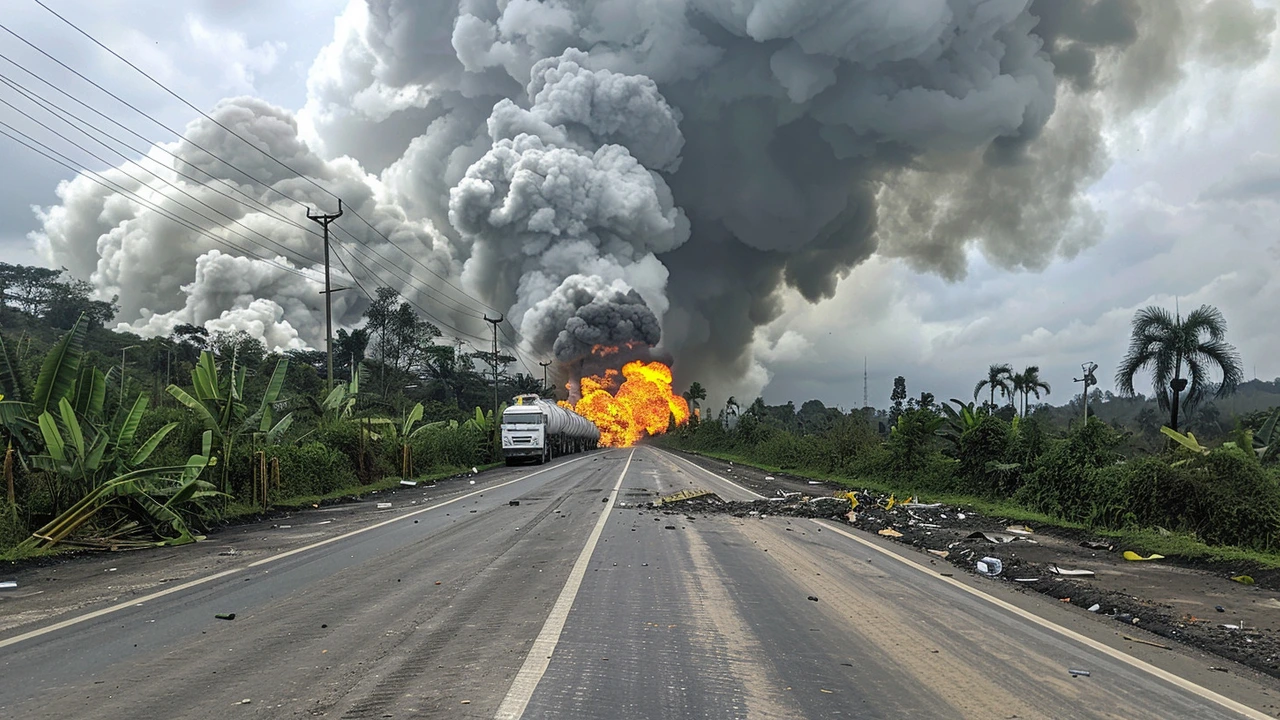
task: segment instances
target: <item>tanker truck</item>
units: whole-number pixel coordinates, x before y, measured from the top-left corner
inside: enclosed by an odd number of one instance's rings
[[[600,437],[599,431],[595,424],[575,412],[535,395],[521,395],[514,398],[514,403],[503,412],[501,423],[501,437],[504,457],[508,466],[527,459],[539,464],[560,456],[596,448]]]

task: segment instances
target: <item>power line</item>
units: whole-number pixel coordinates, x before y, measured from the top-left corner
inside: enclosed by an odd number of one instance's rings
[[[54,83],[27,68],[0,52],[0,58],[14,67],[103,119],[146,143],[150,147],[163,153],[181,163],[188,165],[199,172],[245,198],[256,207],[293,226],[319,237],[319,233],[296,222],[224,179],[218,177],[170,151],[161,144],[150,139],[68,92]],[[281,194],[264,181],[258,179],[185,137],[179,132],[167,126],[139,109],[129,106],[134,110],[215,160],[237,171],[277,194]],[[146,151],[142,151],[99,129],[102,133],[134,151],[146,155]],[[42,96],[10,78],[9,82],[38,97]],[[69,115],[73,113],[45,99],[47,103],[58,108]],[[95,84],[103,93],[108,91]],[[290,197],[284,196],[288,200],[298,203]]]
[[[83,135],[129,163],[148,173],[175,190],[236,225],[241,227],[280,249],[287,258],[290,252],[308,262],[315,264],[318,260],[306,256],[249,227],[237,219],[202,200],[156,172],[133,160],[67,119],[51,112],[51,114]],[[0,96],[0,102],[34,123],[92,157],[110,166],[111,163],[8,101]],[[236,235],[265,249],[265,245],[227,227],[226,223],[215,220],[185,204],[178,202],[176,198],[166,195],[141,179],[126,172],[116,165],[117,170],[146,187],[175,202],[185,209],[201,217],[210,222],[225,228]],[[0,82],[9,83],[7,79],[0,75]],[[39,102],[27,96],[26,98],[39,106]],[[189,177],[179,171],[174,171],[185,177]]]
[[[84,174],[90,180],[112,191],[129,196],[147,208],[166,218],[229,248],[311,281],[316,279],[299,270],[263,257],[245,248],[236,245],[182,218],[172,214],[138,195],[103,177],[98,173],[75,161],[5,122],[0,119],[0,133],[20,144],[77,174]]]
[[[234,136],[259,153],[336,200],[338,197],[309,177],[304,175],[228,127],[162,83],[130,61],[51,8],[40,0],[32,0],[64,23],[119,60],[124,63],[170,95],[230,134]]]
[[[38,5],[96,45],[122,62],[186,106],[265,157],[334,199],[340,199],[335,194],[312,179],[274,156],[204,111],[62,15],[58,13],[40,0],[33,0]],[[185,136],[160,122],[149,114],[124,100],[29,41],[1,23],[0,28],[38,52],[128,107],[187,142],[191,142]],[[380,231],[354,210],[350,211],[389,244],[446,284],[481,306],[494,310],[491,306],[461,289],[423,263]],[[195,143],[190,144],[273,192],[297,204],[302,203]],[[512,332],[520,338],[519,330],[507,319]],[[515,344],[504,329],[503,336]]]

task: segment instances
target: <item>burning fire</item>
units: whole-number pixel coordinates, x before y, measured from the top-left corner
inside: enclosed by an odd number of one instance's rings
[[[660,362],[633,361],[624,365],[621,372],[609,368],[603,376],[583,377],[580,382],[581,399],[574,405],[561,401],[561,405],[571,409],[595,423],[601,432],[600,444],[612,447],[630,447],[647,434],[656,435],[665,432],[673,415],[677,425],[684,424],[689,419],[689,409],[686,399],[672,392],[672,373],[668,366]],[[608,356],[603,350],[599,356]],[[619,374],[623,378],[619,385]]]

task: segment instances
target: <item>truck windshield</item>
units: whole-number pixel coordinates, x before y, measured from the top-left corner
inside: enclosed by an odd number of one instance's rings
[[[539,413],[523,413],[519,414],[510,414],[504,415],[504,424],[515,425],[520,424],[529,425],[527,424],[539,425],[544,424],[544,416]]]

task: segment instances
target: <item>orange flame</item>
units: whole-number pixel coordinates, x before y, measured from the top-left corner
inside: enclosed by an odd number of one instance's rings
[[[601,432],[600,445],[612,447],[630,447],[646,435],[657,435],[666,431],[673,416],[678,426],[687,422],[690,414],[687,400],[671,391],[672,375],[670,368],[661,362],[634,361],[625,365],[620,373],[624,380],[619,384],[619,371],[610,369],[603,375],[581,378],[581,398],[574,407],[561,400],[560,405],[571,409],[595,423]]]

